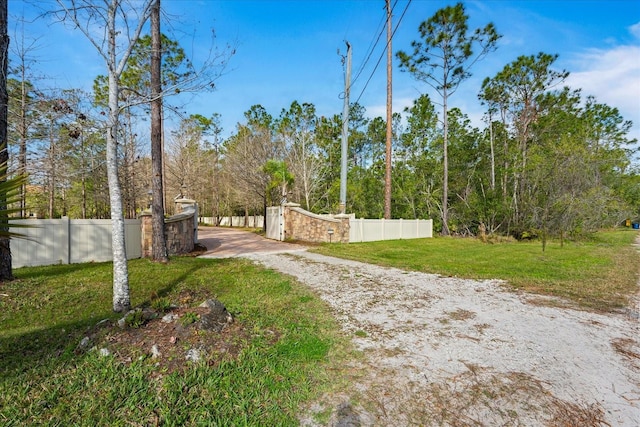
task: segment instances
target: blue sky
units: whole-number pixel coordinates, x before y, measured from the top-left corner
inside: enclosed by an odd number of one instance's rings
[[[198,60],[211,45],[211,29],[215,30],[218,44],[222,47],[228,43],[235,45],[236,51],[225,74],[216,82],[218,90],[194,96],[183,109],[188,114],[221,114],[225,137],[233,132],[237,123],[244,120],[243,113],[255,104],[260,104],[275,117],[294,100],[313,103],[319,115],[341,114],[344,77],[340,54],[346,54],[345,39],[353,46],[353,76],[360,70],[371,47],[384,25],[385,12],[383,0],[262,0],[161,0],[165,15],[171,22],[163,21],[163,31],[167,32]],[[477,96],[482,80],[495,74],[520,55],[530,55],[543,52],[560,55],[555,67],[572,72],[566,84],[619,109],[625,118],[634,122],[632,136],[640,139],[640,2],[636,0],[542,0],[532,1],[485,0],[464,2],[472,29],[493,22],[502,37],[497,50],[472,69],[473,76],[462,85],[451,100],[451,105],[460,108],[479,126],[483,111]],[[25,39],[37,39],[38,48],[31,52],[35,74],[47,78],[41,82],[46,86],[90,88],[96,75],[105,73],[103,64],[81,34],[76,34],[58,24],[39,20],[24,26]],[[386,97],[386,56],[374,72],[374,65],[383,53],[385,33],[352,88],[352,101],[359,97],[369,116],[384,116]],[[394,26],[399,23],[393,42],[393,52],[410,49],[410,43],[419,37],[418,26],[438,9],[455,3],[433,0],[398,0],[394,10]],[[399,71],[394,54],[393,85],[393,111],[401,111],[422,93],[428,93],[436,99],[430,88]],[[9,0],[11,39],[22,38],[16,19],[21,16],[33,16],[35,12],[28,1]],[[407,11],[400,23],[405,6]]]

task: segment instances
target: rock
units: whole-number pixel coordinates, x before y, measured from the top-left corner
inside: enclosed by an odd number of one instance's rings
[[[154,310],[150,308],[147,307],[142,310],[142,316],[145,321],[153,320],[154,319],[158,317],[158,313]]]
[[[344,402],[338,406],[337,411],[337,420],[335,426],[338,427],[360,427],[361,425],[360,417],[358,415],[353,409],[350,403]]]
[[[111,352],[106,348],[102,348],[99,350],[99,354],[104,357],[110,356],[111,354]]]
[[[117,321],[118,328],[119,326],[122,330],[123,329],[126,327],[126,317],[124,317],[120,319]]]
[[[151,348],[151,354],[153,359],[157,358],[161,356],[161,353],[157,344],[154,344]]]
[[[179,317],[178,315],[169,313],[169,314],[164,315],[161,320],[164,323],[170,323],[177,319]]]
[[[233,322],[233,318],[224,305],[220,301],[208,299],[199,306],[210,310],[200,316],[200,325],[201,329],[212,330],[219,332],[223,330],[227,325]]]
[[[198,362],[201,360],[201,355],[199,350],[197,349],[189,349],[187,352],[185,357],[187,361]]]
[[[88,346],[90,342],[90,338],[87,336],[85,336],[80,342],[78,346],[79,349],[83,349],[87,347]]]

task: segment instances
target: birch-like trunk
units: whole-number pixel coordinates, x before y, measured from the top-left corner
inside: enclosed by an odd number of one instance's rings
[[[442,209],[442,235],[447,236],[450,234],[448,223],[448,180],[449,182],[448,173],[448,108],[447,101],[448,103],[447,81],[445,78],[443,87],[444,87],[442,96],[443,100],[443,186]]]
[[[124,312],[129,310],[131,306],[130,301],[128,270],[125,241],[125,225],[122,201],[122,194],[118,176],[118,164],[117,147],[119,112],[119,75],[116,68],[117,61],[116,54],[116,33],[115,22],[116,12],[115,5],[111,6],[107,20],[108,42],[108,70],[109,90],[108,103],[109,107],[108,116],[106,146],[106,161],[111,211],[112,234],[113,272],[113,311],[118,312]]]
[[[116,76],[109,70],[109,117],[106,142],[106,161],[111,210],[113,265],[113,309],[116,313],[130,310],[130,299],[127,260],[125,242],[125,225],[122,202],[122,194],[118,177],[117,141],[118,123],[118,89]]]
[[[130,307],[129,280],[125,241],[125,223],[121,189],[118,177],[118,126],[120,112],[119,101],[119,78],[125,67],[134,45],[139,38],[143,27],[149,16],[150,0],[131,2],[120,0],[104,0],[98,3],[86,0],[56,0],[61,9],[58,13],[62,21],[68,20],[74,23],[75,29],[82,32],[105,61],[108,72],[109,91],[108,100],[108,116],[106,126],[106,160],[112,228],[113,278],[113,310],[117,312],[129,311]],[[123,42],[119,53],[118,38],[124,35],[128,37]],[[107,28],[104,32],[92,32],[97,26]],[[117,22],[122,28],[115,27]],[[103,34],[107,39],[100,39]]]

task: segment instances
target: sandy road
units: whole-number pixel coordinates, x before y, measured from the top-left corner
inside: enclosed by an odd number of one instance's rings
[[[302,425],[318,425],[316,414],[333,411],[329,424],[342,427],[360,425],[544,426],[554,425],[640,427],[640,342],[639,305],[626,314],[601,314],[561,307],[561,300],[550,306],[544,297],[505,290],[498,281],[477,281],[404,271],[309,253],[301,246],[267,240],[253,233],[216,228],[200,231],[200,241],[210,249],[204,257],[247,257],[267,267],[292,276],[312,289],[331,306],[342,327],[365,356],[350,367],[354,377],[350,388],[335,396],[327,396],[307,409],[301,419]]]
[[[363,363],[353,368],[361,372],[351,390],[340,396],[328,397],[309,412],[319,412],[341,402],[358,402],[347,412],[348,421],[356,419],[362,425],[583,425],[640,426],[640,326],[637,318],[623,314],[600,314],[542,304],[541,297],[504,290],[498,281],[475,281],[386,268],[304,252],[293,254],[253,254],[248,257],[272,269],[291,275],[317,292],[333,309],[342,326],[365,356]],[[334,413],[333,425],[349,425],[349,421],[341,423],[340,416]],[[313,425],[310,417],[306,417],[302,424]]]

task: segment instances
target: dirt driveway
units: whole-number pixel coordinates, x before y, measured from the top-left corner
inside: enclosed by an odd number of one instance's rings
[[[404,271],[314,254],[277,242],[265,242],[253,237],[246,241],[235,232],[224,230],[223,235],[201,236],[204,244],[220,242],[209,256],[240,254],[270,268],[292,276],[312,289],[331,306],[337,319],[363,356],[346,368],[352,377],[343,392],[323,398],[306,409],[300,421],[303,425],[362,426],[640,426],[640,325],[637,317],[624,314],[600,314],[564,307],[562,301],[506,290],[498,280],[479,281]],[[224,247],[239,241],[237,248]]]

